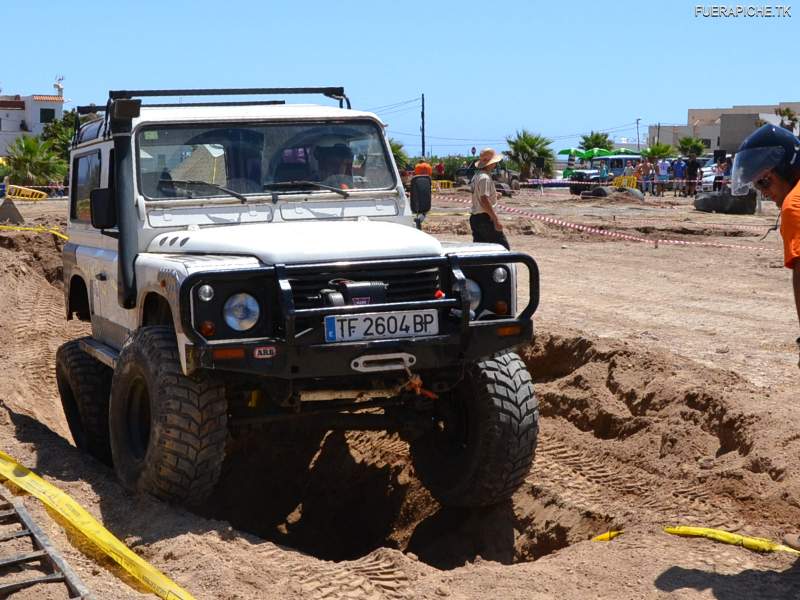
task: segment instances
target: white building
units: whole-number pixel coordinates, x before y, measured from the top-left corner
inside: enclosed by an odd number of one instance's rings
[[[796,113],[800,113],[800,102],[782,102],[774,105],[738,105],[728,108],[688,109],[687,125],[679,125],[658,124],[649,126],[647,144],[652,145],[657,142],[677,147],[679,138],[688,137],[701,138],[709,152],[720,149],[734,152],[744,139],[763,123],[780,124],[781,118],[775,114],[775,110],[788,108]]]
[[[13,95],[0,95],[0,156],[7,156],[7,148],[19,137],[26,134],[31,135],[38,135],[42,133],[45,124],[62,118],[64,101],[62,85],[56,83],[57,95],[40,95],[36,94],[27,96]]]

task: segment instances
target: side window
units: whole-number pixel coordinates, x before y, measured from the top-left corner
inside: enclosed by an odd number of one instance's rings
[[[71,205],[71,220],[79,222],[90,223],[90,192],[94,189],[100,187],[100,178],[101,168],[100,151],[76,157],[73,163]]]
[[[40,123],[44,124],[52,122],[55,120],[55,109],[49,108],[40,108]]]

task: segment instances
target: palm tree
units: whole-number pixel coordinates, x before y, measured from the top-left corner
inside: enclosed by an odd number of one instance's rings
[[[656,159],[669,157],[674,154],[674,150],[671,145],[667,144],[656,143],[641,152],[642,156],[649,158],[654,158]]]
[[[38,137],[23,135],[15,140],[7,149],[6,163],[9,169],[9,178],[11,183],[23,185],[45,185],[55,180],[60,180],[66,174],[67,164],[52,150],[50,142],[43,142]]]
[[[578,147],[583,150],[587,150],[591,148],[603,148],[610,151],[613,147],[613,143],[607,133],[591,131],[589,132],[591,133],[581,136],[581,141]]]
[[[694,154],[698,156],[702,155],[705,150],[705,146],[700,138],[690,137],[689,136],[678,139],[678,150],[683,155],[687,155]]]
[[[789,106],[784,108],[778,108],[773,111],[777,116],[781,117],[780,126],[793,132],[798,123],[798,116]]]
[[[59,157],[68,162],[73,138],[75,131],[76,110],[65,111],[61,119],[52,121],[44,126],[42,133],[40,137],[42,141],[50,141],[52,150],[56,152]],[[86,122],[89,118],[85,116],[80,118],[81,123]]]
[[[402,142],[398,141],[393,138],[389,138],[389,142],[391,151],[398,169],[403,169],[409,162],[409,157],[403,148],[404,144]]]
[[[531,169],[537,158],[544,158],[544,167],[543,171],[545,175],[551,174],[554,157],[553,151],[549,147],[553,141],[544,136],[532,133],[526,129],[516,132],[515,137],[507,137],[506,141],[510,149],[504,152],[508,159],[518,164],[521,170],[520,179],[524,181],[530,178]]]

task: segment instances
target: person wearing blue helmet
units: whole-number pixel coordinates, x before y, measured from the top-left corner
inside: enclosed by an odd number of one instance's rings
[[[780,230],[783,241],[785,266],[792,270],[793,290],[798,319],[800,323],[800,139],[784,128],[768,124],[759,128],[742,143],[733,161],[731,187],[733,194],[745,194],[751,187],[755,187],[765,196],[775,202],[780,209]],[[784,544],[800,550],[800,534],[787,534],[784,538]],[[796,341],[800,351],[800,336]]]

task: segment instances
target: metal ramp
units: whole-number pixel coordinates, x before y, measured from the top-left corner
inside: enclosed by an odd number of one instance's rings
[[[17,591],[40,584],[62,583],[68,590],[70,600],[91,600],[92,596],[78,577],[66,563],[41,529],[38,527],[20,501],[13,499],[0,489],[0,524],[5,525],[19,524],[22,529],[0,535],[0,598],[5,598]],[[8,556],[4,555],[3,548],[4,543],[21,538],[30,538],[34,551]],[[31,564],[30,569],[36,576],[8,583],[3,583],[14,567],[23,567]]]

